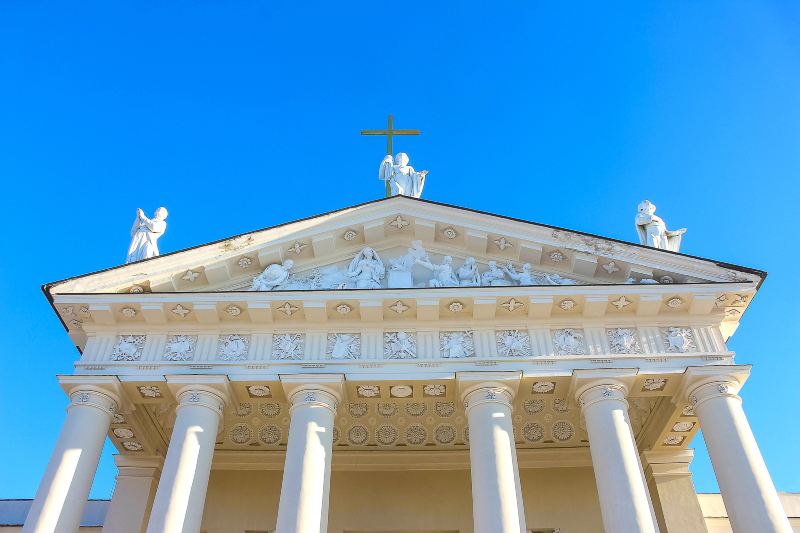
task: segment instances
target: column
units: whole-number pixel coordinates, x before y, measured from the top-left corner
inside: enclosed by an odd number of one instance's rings
[[[85,504],[88,498],[104,442],[119,401],[117,397],[98,387],[87,386],[73,389],[69,394],[71,402],[68,407],[66,419],[25,522],[23,533],[73,533],[78,531]]]
[[[647,485],[654,507],[660,530],[666,533],[707,533],[705,521],[692,479],[689,467],[694,454],[692,449],[681,449],[666,451],[646,451],[641,454]]]
[[[289,395],[291,418],[278,512],[276,533],[327,533],[328,505],[334,420],[340,396],[336,391],[313,384],[296,386]]]
[[[577,390],[576,396],[581,406],[588,436],[605,531],[612,532],[631,532],[650,533],[658,531],[655,515],[646,486],[643,472],[628,415],[627,388],[623,383],[612,380],[606,380],[599,382],[592,382]]]
[[[178,400],[177,415],[147,529],[147,533],[196,533],[200,531],[206,494],[218,428],[222,417],[224,401],[219,391],[210,387],[200,386],[185,386],[176,393]]]
[[[524,511],[512,423],[512,404],[514,389],[500,382],[489,382],[468,387],[461,395],[465,403],[468,420],[471,470],[474,531],[478,533],[518,533],[526,531]]]
[[[146,457],[123,455],[116,455],[114,458],[118,471],[112,499],[102,529],[103,533],[144,533],[147,524],[161,471],[162,461],[161,457]]]
[[[742,400],[737,394],[741,386],[739,381],[730,377],[721,377],[690,385],[688,396],[700,424],[732,528],[737,533],[757,532],[762,533],[789,533],[793,531],[778,496],[742,407]]]

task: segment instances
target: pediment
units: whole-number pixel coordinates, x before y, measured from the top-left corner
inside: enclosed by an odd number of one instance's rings
[[[518,271],[526,264],[531,264],[533,285],[574,284],[673,283],[760,282],[764,274],[757,271],[704,259],[438,203],[399,196],[372,202],[250,233],[95,273],[49,284],[45,288],[49,294],[150,292],[154,293],[240,291],[250,290],[254,278],[271,265],[292,259],[291,279],[272,290],[333,290],[353,287],[347,284],[320,283],[319,278],[336,271],[345,273],[353,259],[366,245],[375,250],[387,268],[415,245],[424,248],[431,262],[438,265],[449,255],[456,270],[469,257],[475,258],[481,274],[485,274],[491,261]],[[413,267],[412,287],[428,286],[433,273],[419,264]],[[388,272],[380,288],[390,288]],[[505,281],[511,286],[516,283],[507,276]]]

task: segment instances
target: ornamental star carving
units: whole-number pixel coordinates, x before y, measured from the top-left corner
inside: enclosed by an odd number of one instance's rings
[[[411,224],[407,220],[403,219],[401,215],[399,215],[388,224],[398,229],[399,230],[410,225]]]
[[[502,251],[503,251],[507,248],[512,248],[513,244],[506,239],[505,237],[502,237],[498,239],[493,241],[496,246]]]
[[[403,303],[403,302],[398,300],[396,303],[389,307],[392,310],[398,314],[401,314],[408,310],[410,307]]]
[[[290,316],[296,312],[299,308],[290,304],[288,301],[281,306],[276,308],[288,316]]]
[[[191,283],[195,282],[195,280],[199,277],[199,273],[191,270],[187,270],[185,274],[182,277],[182,279]]]
[[[190,310],[184,307],[180,304],[179,303],[176,307],[171,310],[173,313],[183,318],[191,312]]]
[[[524,305],[523,303],[519,301],[512,297],[511,299],[501,304],[501,306],[505,308],[510,312],[512,312]]]
[[[632,302],[625,297],[626,296],[621,296],[620,298],[616,300],[611,302],[618,310],[622,310],[623,309],[632,303]]]
[[[287,251],[289,251],[293,252],[298,255],[302,253],[303,249],[305,249],[308,245],[299,241],[296,241],[292,246],[287,249]]]

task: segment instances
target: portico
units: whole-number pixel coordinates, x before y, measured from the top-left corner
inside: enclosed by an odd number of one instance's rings
[[[292,532],[433,531],[488,532],[553,531],[704,531],[699,508],[677,504],[695,497],[690,476],[666,489],[665,472],[686,472],[691,438],[702,428],[735,531],[791,531],[737,396],[751,369],[737,363],[726,345],[762,280],[760,273],[686,256],[397,196],[326,216],[47,286],[46,290],[81,353],[74,375],[59,378],[71,401],[62,431],[24,531],[75,531],[107,435],[117,449],[120,474],[106,529],[113,532]],[[406,286],[389,287],[386,272],[394,267]],[[353,501],[370,501],[368,513]],[[447,286],[463,278],[473,285]],[[469,265],[461,277],[457,265]]]

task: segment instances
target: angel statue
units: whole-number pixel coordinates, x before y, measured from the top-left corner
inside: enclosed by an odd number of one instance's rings
[[[159,255],[159,251],[157,245],[157,240],[166,230],[167,225],[165,220],[168,214],[167,210],[163,207],[159,207],[156,211],[152,219],[146,217],[142,209],[137,209],[137,217],[131,230],[131,242],[126,260],[126,264],[154,257]]]
[[[406,153],[400,152],[393,159],[391,155],[387,155],[381,163],[379,171],[379,179],[388,183],[389,192],[391,196],[402,195],[417,198],[421,197],[426,175],[430,171],[424,170],[419,172],[415,171],[413,167],[409,166],[409,158]]]
[[[261,274],[253,279],[253,283],[251,289],[253,291],[269,291],[289,280],[290,272],[295,263],[290,259],[286,259],[282,264],[277,263],[269,265]]]
[[[349,265],[348,274],[351,278],[355,278],[356,284],[356,288],[363,289],[370,289],[381,288],[381,280],[384,279],[386,271],[384,264],[373,248],[369,247],[364,247],[356,256]]]
[[[664,222],[659,216],[655,215],[656,207],[650,200],[645,200],[638,205],[638,212],[635,218],[636,229],[639,235],[640,244],[650,246],[656,248],[678,252],[680,247],[682,236],[687,230],[684,228],[673,231],[668,231]]]

